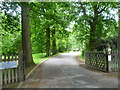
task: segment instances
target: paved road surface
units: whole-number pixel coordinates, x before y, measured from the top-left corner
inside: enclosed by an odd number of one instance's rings
[[[37,68],[27,80],[23,83],[22,88],[118,88],[118,79],[114,77],[108,77],[98,72],[91,71],[84,68],[80,66],[76,60],[75,59],[77,58],[75,58],[78,54],[77,52],[71,53],[66,53],[59,55],[58,55],[54,57],[49,59]]]

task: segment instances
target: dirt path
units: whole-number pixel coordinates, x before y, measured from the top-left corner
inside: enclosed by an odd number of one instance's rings
[[[22,84],[22,88],[118,88],[118,78],[114,77],[109,77],[105,75],[104,74],[103,76],[104,72],[97,72],[89,70],[79,65],[77,61],[76,60],[76,56],[79,54],[74,52],[75,53],[66,53],[59,55],[56,56],[48,60],[38,67],[26,81]]]

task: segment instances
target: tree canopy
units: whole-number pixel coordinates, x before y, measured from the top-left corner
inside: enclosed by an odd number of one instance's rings
[[[102,51],[107,47],[105,47],[107,43],[111,44],[112,51],[117,49],[118,27],[117,12],[118,14],[117,3],[115,2],[111,2],[113,3],[107,2],[55,2],[21,2],[18,3],[14,2],[2,2],[1,8],[3,13],[2,20],[2,52],[3,54],[18,53],[18,48],[27,45],[28,41],[24,41],[22,40],[28,37],[25,37],[29,32],[30,40],[28,45],[31,44],[31,48],[32,52],[30,51],[28,52],[35,53],[46,53],[46,56],[48,56],[56,54],[59,52],[63,52],[75,50],[83,51],[83,52],[88,50],[93,51]],[[27,22],[29,19],[29,24],[27,24],[23,27],[27,27],[30,29],[24,29],[28,31],[27,33],[22,36],[23,31],[22,30],[21,26],[26,24],[22,24],[21,20],[22,20],[21,12],[23,4],[27,8],[29,8],[29,11],[27,9],[24,12],[28,11],[29,16]]]

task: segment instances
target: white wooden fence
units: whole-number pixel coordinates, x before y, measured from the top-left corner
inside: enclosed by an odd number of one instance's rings
[[[18,55],[12,55],[14,54],[8,55],[1,55],[0,58],[0,85],[3,85],[16,82],[23,81],[24,79],[24,67],[23,58],[23,54],[21,50]]]

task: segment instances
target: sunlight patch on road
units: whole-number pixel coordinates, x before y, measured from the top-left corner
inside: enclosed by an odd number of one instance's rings
[[[61,55],[65,55],[76,56],[80,54],[80,52],[71,52],[69,53],[64,53]]]

